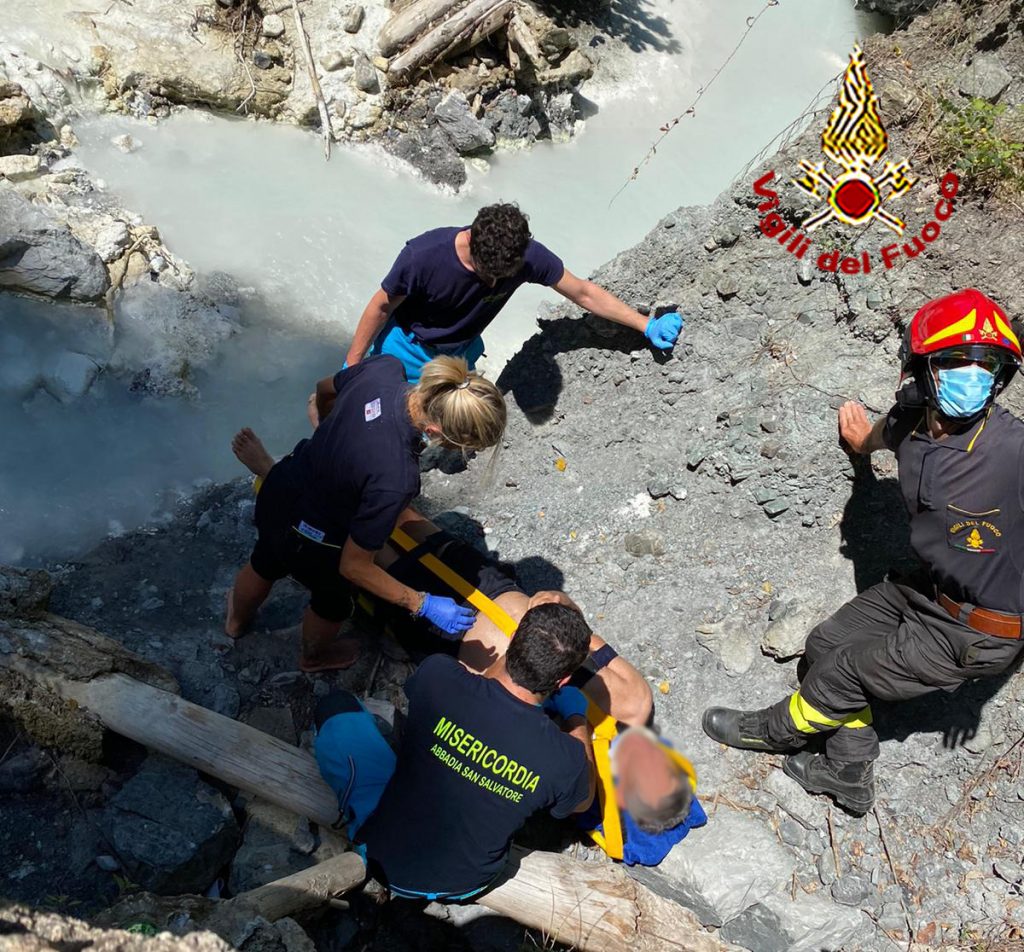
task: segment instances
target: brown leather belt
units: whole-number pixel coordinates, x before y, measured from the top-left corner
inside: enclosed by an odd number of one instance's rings
[[[953,617],[961,621],[978,632],[995,637],[1010,639],[1020,639],[1022,635],[1021,616],[1006,614],[958,602],[937,590],[937,602]]]

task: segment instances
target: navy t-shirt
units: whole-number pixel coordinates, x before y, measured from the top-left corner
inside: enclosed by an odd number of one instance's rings
[[[376,551],[384,545],[404,508],[419,494],[420,482],[417,454],[422,442],[420,433],[412,424],[406,407],[408,386],[401,362],[390,355],[371,357],[337,374],[333,380],[337,395],[333,408],[308,440],[299,446],[293,465],[293,476],[297,489],[295,524],[301,534],[317,542],[341,546],[348,536],[363,548]]]
[[[460,261],[455,248],[456,235],[470,226],[433,229],[409,240],[382,282],[382,288],[388,295],[406,295],[405,299],[394,312],[394,319],[403,330],[414,333],[419,340],[443,351],[447,348],[454,350],[479,336],[521,284],[530,283],[551,286],[561,280],[565,269],[561,260],[542,244],[532,239],[528,242],[522,266],[515,276],[501,280],[492,289]]]
[[[584,747],[578,740],[561,731],[540,707],[517,699],[493,679],[470,673],[449,655],[429,656],[406,684],[410,712],[395,771],[378,805],[357,836],[367,846],[368,856],[380,865],[391,885],[406,890],[458,895],[485,886],[501,869],[513,835],[536,810],[547,809],[557,818],[567,817],[588,793],[589,773]]]

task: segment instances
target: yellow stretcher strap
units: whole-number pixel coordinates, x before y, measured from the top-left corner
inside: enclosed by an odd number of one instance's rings
[[[519,625],[501,607],[456,573],[447,567],[433,555],[428,553],[419,557],[419,562],[458,593],[468,602],[490,619],[507,637],[511,638]],[[397,526],[389,537],[408,553],[418,546],[414,539]],[[253,481],[253,494],[259,493],[264,481],[264,477],[256,476]]]
[[[510,639],[517,629],[517,622],[497,604],[431,554],[427,553],[419,557],[420,563],[449,586],[492,621]],[[408,553],[418,546],[414,539],[401,529],[396,526],[390,537]]]
[[[827,717],[811,705],[797,691],[791,696],[789,704],[789,714],[798,730],[804,733],[812,733],[844,727],[852,729],[864,728],[872,725],[872,714],[870,706],[837,719]]]
[[[589,832],[590,837],[611,859],[622,860],[624,845],[620,813],[617,802],[610,760],[610,742],[617,734],[616,720],[590,701],[588,705],[587,718],[593,729],[593,748],[597,778],[597,793],[602,821],[603,832],[596,829]]]

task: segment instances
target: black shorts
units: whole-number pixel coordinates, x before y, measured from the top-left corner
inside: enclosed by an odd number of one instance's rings
[[[497,562],[471,545],[459,540],[443,529],[432,535],[410,552],[403,551],[387,571],[392,577],[413,589],[451,598],[463,603],[462,596],[420,562],[419,558],[426,554],[433,554],[449,568],[492,600],[508,592],[523,592],[516,580],[514,568],[508,564]],[[406,650],[414,656],[421,656],[441,651],[455,655],[461,645],[458,641],[442,640],[434,626],[424,619],[414,618],[401,609],[367,596],[375,623],[387,625]]]
[[[339,571],[341,547],[320,544],[299,535],[294,526],[296,493],[291,478],[290,455],[277,463],[267,476],[257,496],[255,514],[258,537],[250,558],[250,564],[257,574],[268,581],[275,581],[288,575],[311,592],[310,606],[314,613],[329,621],[343,622],[352,612],[352,587]]]

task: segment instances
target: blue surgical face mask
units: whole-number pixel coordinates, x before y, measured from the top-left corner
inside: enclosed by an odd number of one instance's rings
[[[940,412],[948,418],[959,419],[970,418],[984,409],[990,398],[996,381],[994,375],[976,364],[964,367],[939,370],[937,393]]]

